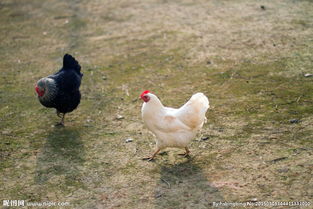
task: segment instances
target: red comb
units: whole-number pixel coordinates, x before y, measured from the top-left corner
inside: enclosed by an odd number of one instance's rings
[[[145,92],[144,90],[140,96],[141,97],[142,97],[146,94],[150,93],[150,91],[149,90],[145,90]]]

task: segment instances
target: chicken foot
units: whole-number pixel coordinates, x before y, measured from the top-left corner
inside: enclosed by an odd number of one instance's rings
[[[64,123],[65,113],[61,113],[62,112],[57,111],[57,116],[61,118],[61,121],[60,122],[55,125],[57,126],[64,126]],[[60,115],[62,114],[62,116]]]
[[[155,157],[160,151],[160,150],[158,147],[151,157],[146,157],[141,160],[145,160],[152,161]]]
[[[188,147],[185,147],[186,152],[182,154],[178,154],[183,156],[185,157],[188,157],[190,153],[190,149],[189,151]]]

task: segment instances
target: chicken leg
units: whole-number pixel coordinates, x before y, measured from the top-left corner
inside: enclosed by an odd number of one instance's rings
[[[62,112],[57,111],[57,116],[61,118],[61,121],[60,122],[55,125],[57,126],[64,126],[64,123],[65,113],[61,113]],[[62,114],[62,116],[60,115]]]
[[[152,161],[155,157],[160,151],[160,150],[158,147],[151,157],[146,157],[141,160],[145,160]]]

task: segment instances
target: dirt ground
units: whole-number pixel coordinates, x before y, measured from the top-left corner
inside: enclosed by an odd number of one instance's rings
[[[68,208],[213,208],[213,202],[311,201],[309,208],[313,208],[313,92],[313,77],[305,74],[313,74],[313,2],[308,0],[235,0],[143,0],[71,0],[67,1],[55,0],[48,1],[32,0],[1,0],[0,5],[0,183],[0,206],[3,200],[23,200],[27,203],[34,202],[69,202]],[[211,107],[207,114],[208,122],[190,145],[191,158],[187,159],[177,155],[184,150],[174,149],[165,150],[153,163],[140,160],[153,152],[154,138],[143,125],[140,115],[142,102],[137,99],[140,93],[147,89],[155,93],[166,106],[178,107],[187,101],[193,93],[202,92],[209,97]],[[67,115],[65,128],[53,127],[58,120],[54,110],[42,107],[35,96],[34,84],[40,78],[56,72],[61,66],[64,53],[73,54],[80,62],[84,75],[81,88],[82,100],[77,110]],[[295,205],[272,207],[277,208],[301,208]],[[125,143],[126,138],[132,138],[133,142]],[[214,208],[230,208],[225,205]]]

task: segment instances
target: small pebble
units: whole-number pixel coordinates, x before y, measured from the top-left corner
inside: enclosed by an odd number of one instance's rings
[[[281,169],[277,169],[277,172],[281,173],[285,173],[289,171],[289,169],[287,168],[279,168]]]
[[[156,195],[155,193],[155,198],[159,198],[163,195],[161,193],[157,193]]]
[[[118,120],[124,119],[124,116],[120,115],[117,115],[116,118]]]
[[[288,157],[279,157],[281,158],[277,158],[270,161],[270,162],[274,163],[284,160],[288,159]]]
[[[9,135],[11,132],[12,131],[5,130],[1,132],[3,133],[1,134],[5,135]]]
[[[288,121],[293,124],[298,123],[301,121],[298,119],[292,119]]]
[[[134,140],[132,138],[128,138],[124,141],[127,143],[132,142]]]
[[[305,76],[303,77],[312,77],[313,75],[313,74],[307,73],[303,75]]]
[[[257,202],[259,200],[257,198],[253,198],[249,201],[253,202]]]
[[[209,136],[207,136],[200,139],[203,141],[205,141],[209,139]]]

